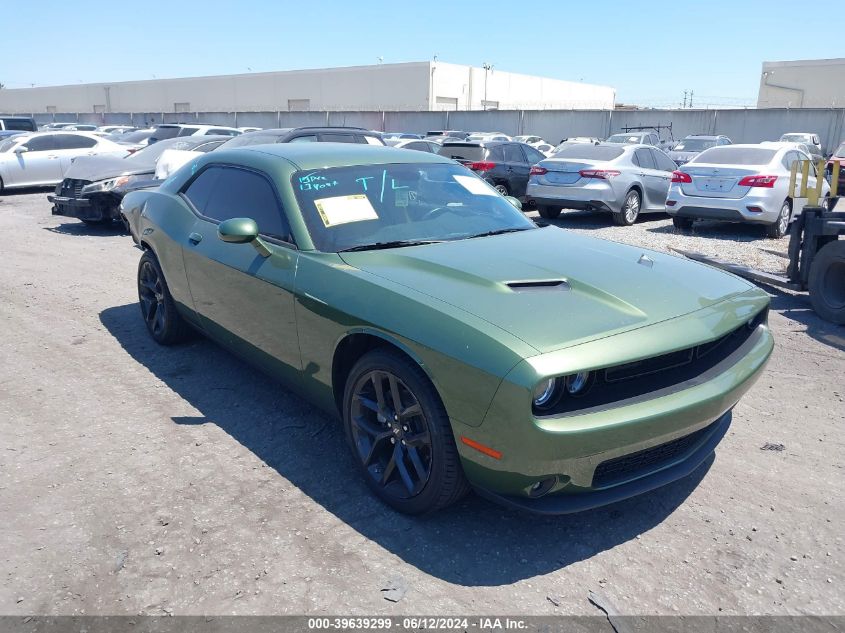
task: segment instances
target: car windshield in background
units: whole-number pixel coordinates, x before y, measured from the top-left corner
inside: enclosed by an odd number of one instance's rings
[[[785,142],[806,143],[810,143],[811,139],[807,135],[799,134],[789,134],[781,136],[781,141]]]
[[[435,241],[466,239],[484,234],[535,229],[535,225],[490,186],[464,167],[452,164],[408,164],[404,163],[333,168],[297,172],[292,177],[292,185],[308,230],[317,249],[326,252],[410,245]]]
[[[132,132],[119,136],[119,142],[124,143],[137,143],[147,139],[154,133],[150,131],[139,131],[137,132]]]
[[[695,139],[685,139],[675,146],[674,151],[699,152],[717,145],[715,140]]]
[[[0,153],[7,152],[11,150],[20,140],[20,136],[14,136],[0,142]]]
[[[845,157],[845,143],[843,143],[834,151],[833,156],[836,157]]]
[[[229,149],[233,148],[264,144],[272,144],[277,142],[283,136],[279,134],[259,134],[251,133],[234,137],[224,143],[224,149]]]
[[[697,155],[690,163],[718,164],[727,165],[765,165],[771,162],[778,150],[751,147],[747,148],[728,147],[724,146],[711,148]]]
[[[643,137],[635,135],[619,134],[614,134],[607,138],[605,142],[610,143],[640,143],[642,138]]]
[[[571,144],[564,146],[552,156],[555,158],[587,159],[608,161],[617,158],[625,152],[625,148],[606,145],[578,144]]]
[[[184,138],[178,138],[167,139],[146,147],[126,157],[126,160],[131,161],[154,164],[166,150],[193,150],[199,145],[209,143],[201,137],[195,137],[196,140],[191,140],[191,137],[183,139]]]

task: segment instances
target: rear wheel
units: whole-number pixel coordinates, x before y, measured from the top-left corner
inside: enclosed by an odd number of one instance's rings
[[[640,194],[636,189],[632,189],[627,194],[621,209],[619,212],[613,212],[613,220],[617,225],[626,226],[633,225],[639,214],[641,206],[641,198]]]
[[[537,209],[541,217],[548,219],[554,219],[558,217],[561,213],[562,209],[560,207],[556,207],[547,205],[538,205]]]
[[[150,334],[157,343],[164,345],[171,345],[185,340],[190,335],[190,327],[177,311],[159,263],[154,254],[149,250],[144,252],[139,263],[137,282],[138,286],[139,300],[142,316]]]
[[[503,184],[497,184],[493,187],[503,196],[510,196],[509,191],[507,186]]]
[[[361,358],[352,369],[345,385],[343,412],[346,436],[353,455],[371,491],[383,501],[398,511],[410,514],[421,514],[435,511],[454,503],[468,492],[470,486],[464,476],[447,413],[434,387],[420,368],[398,353],[388,350],[374,350]]]
[[[827,244],[818,251],[812,262],[808,283],[810,299],[814,309],[824,319],[837,324],[845,324],[845,241],[837,240]]]
[[[675,228],[682,231],[689,231],[693,229],[694,219],[690,218],[678,217],[674,217],[672,221]]]
[[[785,200],[782,206],[779,214],[775,222],[766,226],[766,233],[769,238],[778,239],[785,235],[789,227],[789,223],[791,212],[791,204],[789,200]]]

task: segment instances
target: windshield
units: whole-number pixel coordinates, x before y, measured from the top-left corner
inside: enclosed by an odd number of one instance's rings
[[[317,250],[335,252],[357,247],[399,241],[421,242],[465,239],[493,231],[527,230],[537,227],[490,186],[464,167],[452,164],[425,163],[372,165],[323,169],[294,173],[292,183],[306,225]]]
[[[765,165],[771,162],[778,150],[750,147],[734,147],[722,146],[711,148],[697,155],[691,160],[689,164],[695,163],[729,165]]]
[[[163,153],[168,149],[181,150],[194,150],[199,145],[209,141],[202,141],[202,137],[198,137],[194,140],[190,138],[178,138],[166,139],[155,143],[127,156],[126,160],[135,162],[155,164]]]
[[[839,146],[833,153],[834,158],[835,157],[845,157],[845,143],[843,143],[839,145]]]
[[[640,143],[642,138],[642,135],[621,134],[614,134],[607,138],[605,142],[610,143],[629,143],[627,144]]]
[[[674,151],[697,152],[716,146],[716,141],[707,139],[684,139],[674,147]]]
[[[121,135],[117,138],[119,138],[120,142],[127,143],[137,143],[147,139],[152,135],[153,131],[147,130],[143,131],[131,132],[125,135]]]
[[[781,137],[781,141],[785,142],[806,143],[812,143],[812,139],[809,135],[803,134],[786,134]]]
[[[29,137],[20,138],[22,137],[20,135],[16,135],[8,138],[0,143],[0,153],[8,152],[20,142],[24,140]]]

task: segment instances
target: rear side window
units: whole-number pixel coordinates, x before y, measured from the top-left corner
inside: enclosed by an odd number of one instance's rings
[[[642,168],[651,169],[657,169],[657,167],[650,151],[643,148],[641,148],[634,151],[633,162]]]
[[[50,134],[50,135],[32,137],[23,144],[29,151],[49,151],[58,149],[58,146],[56,138],[57,135]]]
[[[546,158],[546,156],[536,149],[532,147],[528,146],[522,146],[522,150],[526,155],[529,163],[534,164],[538,163]]]
[[[290,240],[290,233],[274,190],[268,179],[264,176],[252,171],[233,167],[212,166],[203,171],[188,187],[184,194],[204,217],[219,222],[236,217],[247,217],[255,220],[262,234],[284,240]]]
[[[317,140],[316,135],[306,135],[304,136],[298,136],[293,138],[288,141],[292,143],[311,142],[316,142]]]
[[[165,139],[176,137],[178,135],[180,135],[181,128],[174,126],[168,126],[166,127],[159,127],[152,133],[151,137],[158,141]]]
[[[689,163],[719,164],[728,165],[765,165],[771,162],[778,150],[752,147],[746,147],[724,146],[707,149],[693,158]]]
[[[178,130],[177,136],[188,136],[192,135],[200,129],[197,127],[183,127]],[[160,139],[163,137],[157,137]]]
[[[213,128],[208,130],[207,134],[210,135],[236,136],[240,134],[238,131],[227,129],[221,129]]]
[[[94,147],[98,143],[95,139],[83,136],[70,134],[56,134],[59,149],[82,149]]]
[[[504,162],[525,163],[525,158],[518,145],[512,144],[507,144],[503,146],[504,158]]]
[[[383,146],[384,142],[380,139],[376,137],[368,135],[364,135],[364,140],[367,144]],[[412,136],[407,138],[413,138]]]
[[[278,142],[282,137],[277,134],[244,134],[235,137],[225,142],[227,148],[241,147],[262,144],[270,144]]]
[[[657,164],[657,169],[660,170],[670,172],[677,169],[677,165],[663,152],[657,149],[651,151]]]

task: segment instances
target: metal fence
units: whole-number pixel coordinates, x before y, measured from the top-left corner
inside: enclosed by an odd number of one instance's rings
[[[564,137],[585,136],[604,138],[624,127],[672,124],[673,136],[678,139],[690,134],[724,134],[737,143],[754,143],[766,140],[776,140],[785,132],[810,132],[819,134],[824,148],[831,152],[843,138],[845,122],[845,109],[746,109],[702,110],[681,109],[677,110],[552,110],[401,112],[386,111],[362,112],[200,112],[178,113],[41,113],[32,115],[39,124],[55,121],[75,121],[80,123],[150,125],[166,122],[198,122],[237,127],[252,126],[265,128],[316,125],[348,125],[383,131],[400,131],[420,133],[436,129],[454,129],[470,131],[496,131],[508,134],[536,134],[555,144]]]

